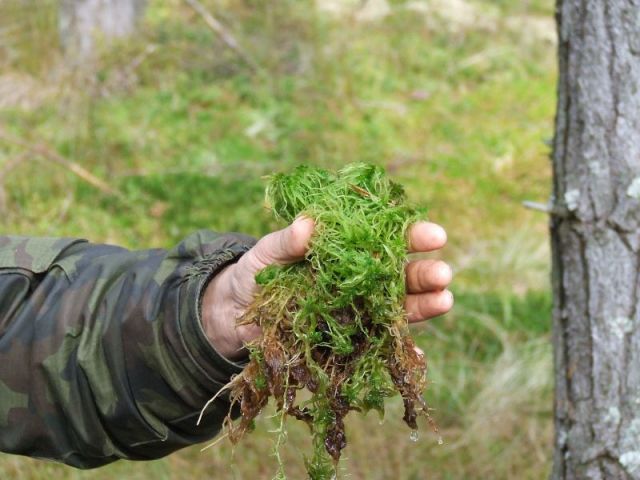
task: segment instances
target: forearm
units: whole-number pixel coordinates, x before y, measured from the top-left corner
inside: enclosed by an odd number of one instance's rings
[[[0,387],[4,391],[0,398],[0,447],[3,451],[56,459],[79,467],[93,467],[121,458],[146,459],[159,457],[184,446],[210,438],[218,431],[229,406],[223,395],[209,410],[200,427],[195,425],[200,409],[241,367],[226,360],[213,349],[200,324],[200,302],[208,281],[221,269],[233,262],[254,243],[250,238],[237,235],[217,236],[206,231],[191,236],[171,251],[155,250],[132,252],[116,247],[83,243],[59,244],[55,247],[37,248],[38,240],[0,241]]]

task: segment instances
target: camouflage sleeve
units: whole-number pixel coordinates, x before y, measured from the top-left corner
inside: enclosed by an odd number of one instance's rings
[[[203,231],[190,236],[172,250],[129,251],[120,247],[91,244],[81,240],[14,237],[0,237],[0,450],[33,457],[53,459],[81,468],[95,467],[123,458],[139,460],[158,458],[182,447],[209,439],[218,432],[230,405],[223,395],[208,410],[199,427],[196,422],[200,409],[242,366],[227,360],[216,352],[206,338],[200,323],[200,303],[204,288],[212,276],[241,255],[254,244],[251,238],[236,234],[221,235]]]

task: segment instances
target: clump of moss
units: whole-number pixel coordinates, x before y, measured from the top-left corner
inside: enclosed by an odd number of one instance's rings
[[[426,363],[414,348],[404,309],[407,232],[410,225],[424,216],[424,212],[407,204],[402,187],[388,179],[380,167],[355,163],[335,172],[302,165],[289,174],[278,174],[271,177],[266,192],[267,201],[277,218],[289,223],[301,214],[313,218],[316,226],[305,260],[288,266],[269,266],[255,277],[262,289],[242,319],[242,324],[257,323],[262,329],[262,336],[249,346],[250,360],[246,368],[229,386],[232,401],[240,406],[241,418],[234,423],[229,416],[225,425],[231,441],[235,443],[252,428],[254,419],[272,396],[282,419],[293,417],[306,423],[312,435],[313,453],[306,461],[309,477],[315,480],[335,478],[337,463],[347,443],[344,418],[350,411],[365,412],[376,410],[383,416],[385,399],[399,393],[404,401],[404,421],[413,430],[418,429],[417,418],[420,413],[430,419],[422,394],[426,385]],[[298,399],[298,392],[308,390],[304,400]]]

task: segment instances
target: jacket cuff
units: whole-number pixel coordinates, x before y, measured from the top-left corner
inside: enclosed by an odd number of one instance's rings
[[[240,373],[247,362],[235,362],[228,359],[216,351],[206,335],[202,326],[201,311],[202,300],[206,287],[213,277],[229,265],[235,262],[255,244],[255,240],[245,237],[241,243],[234,243],[197,261],[190,267],[186,280],[182,285],[180,291],[180,297],[181,311],[179,315],[179,328],[184,348],[190,358],[188,368],[198,376],[203,375],[207,379],[218,384],[226,385],[232,376]]]

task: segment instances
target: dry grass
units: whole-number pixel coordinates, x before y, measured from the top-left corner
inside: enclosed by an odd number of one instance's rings
[[[551,347],[546,338],[521,345],[505,343],[505,350],[490,367],[479,391],[469,406],[462,424],[462,433],[454,446],[470,454],[475,477],[480,478],[541,478],[540,466],[549,464],[552,452],[551,443],[551,416],[552,368]]]

